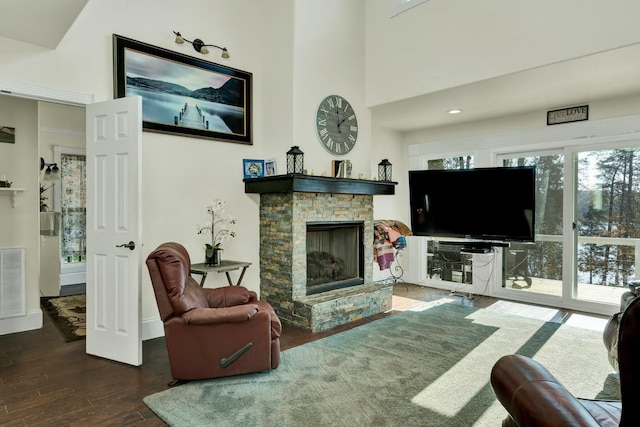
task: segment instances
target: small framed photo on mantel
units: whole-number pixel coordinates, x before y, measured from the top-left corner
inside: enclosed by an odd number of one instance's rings
[[[275,176],[277,173],[277,171],[275,159],[268,159],[266,160],[265,161],[265,176]]]
[[[332,164],[331,169],[332,173],[332,177],[339,177],[341,170],[342,161],[338,160],[332,160]]]
[[[243,159],[243,171],[245,179],[252,178],[265,177],[265,161],[260,159]]]

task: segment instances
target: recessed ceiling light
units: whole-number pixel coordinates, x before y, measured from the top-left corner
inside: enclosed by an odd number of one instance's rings
[[[452,109],[447,112],[450,114],[458,114],[462,112],[462,110],[460,109]]]

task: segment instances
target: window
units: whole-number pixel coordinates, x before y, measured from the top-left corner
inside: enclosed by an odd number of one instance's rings
[[[513,243],[505,251],[503,288],[520,290],[554,297],[617,305],[629,282],[636,280],[637,249],[640,245],[640,186],[640,156],[634,148],[605,149],[598,150],[576,150],[570,157],[574,159],[575,173],[570,189],[574,188],[573,197],[575,230],[566,229],[563,219],[568,213],[564,211],[564,199],[567,188],[564,183],[565,155],[558,153],[503,158],[503,166],[536,165],[536,242],[532,244]],[[563,284],[563,265],[572,265],[572,279],[569,287]],[[576,240],[575,248],[563,246],[563,237],[574,232]]]
[[[465,169],[469,169],[474,167],[473,162],[473,156],[469,155],[465,156],[459,156],[428,160],[427,163],[427,169],[432,170],[446,170]]]
[[[63,263],[86,262],[86,159],[84,155],[61,154],[61,217],[62,222],[61,245],[61,256]]]
[[[626,290],[628,283],[637,280],[637,261],[640,256],[640,206],[640,155],[636,148],[622,148],[593,151],[582,151],[577,154],[577,224],[578,242],[577,263],[578,298],[617,303],[620,292],[599,292],[597,287],[611,287]]]

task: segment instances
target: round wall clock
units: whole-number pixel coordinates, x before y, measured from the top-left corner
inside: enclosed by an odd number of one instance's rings
[[[343,155],[349,153],[354,147],[357,140],[358,132],[358,126],[356,114],[349,102],[339,95],[331,95],[324,98],[317,110],[316,117],[316,125],[317,133],[324,148],[332,154],[337,155]]]

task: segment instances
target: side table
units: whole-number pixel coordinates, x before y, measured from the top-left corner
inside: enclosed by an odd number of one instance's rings
[[[230,271],[242,269],[241,273],[236,284],[236,286],[240,285],[246,270],[251,264],[250,262],[226,260],[222,260],[220,265],[216,266],[209,266],[202,263],[192,264],[190,268],[190,273],[202,275],[200,286],[204,286],[207,275],[210,272],[225,273],[230,286],[234,285],[229,274]]]

